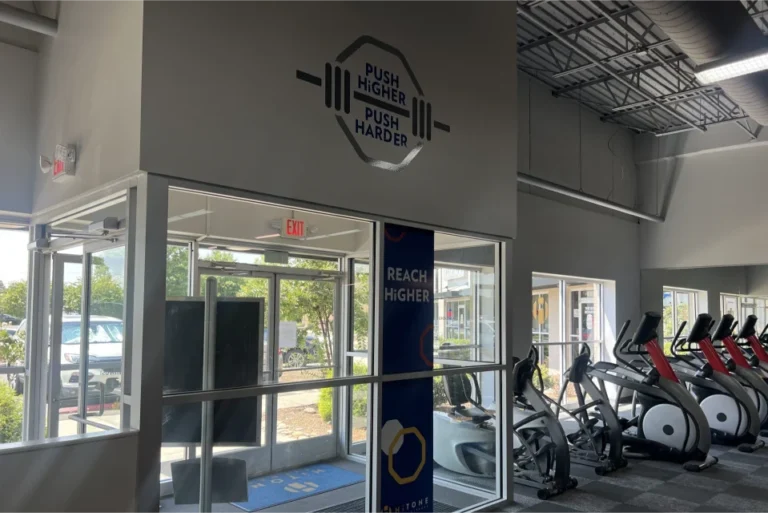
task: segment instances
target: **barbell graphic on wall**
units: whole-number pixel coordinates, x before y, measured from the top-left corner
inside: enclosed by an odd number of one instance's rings
[[[343,70],[341,66],[325,63],[325,78],[320,77],[301,70],[296,70],[296,78],[303,81],[324,88],[325,107],[334,109],[338,112],[350,113],[352,100],[358,101],[370,106],[384,110],[396,115],[411,119],[412,135],[428,140],[432,140],[432,127],[450,134],[450,126],[446,124],[433,119],[431,103],[427,102],[422,98],[413,97],[410,110],[393,104],[359,91],[353,91],[351,85],[351,75],[349,70]]]
[[[448,124],[434,120],[432,104],[426,101],[424,92],[404,54],[394,46],[368,35],[362,35],[341,51],[333,62],[325,62],[323,77],[301,70],[296,70],[296,79],[323,88],[325,106],[333,113],[337,123],[359,158],[369,165],[385,170],[398,172],[408,166],[424,147],[426,141],[431,141],[434,129],[450,134],[451,128]],[[364,47],[373,48],[397,58],[416,92],[410,102],[406,101],[406,94],[399,89],[399,75],[382,69],[366,58],[365,76],[359,76],[356,91],[353,87],[347,60]],[[408,150],[400,162],[392,162],[368,155],[357,139],[358,129],[365,131],[364,135]],[[355,120],[354,130],[350,128],[345,118],[351,113],[353,101],[365,105],[366,121]],[[389,130],[394,124],[399,128],[401,118],[411,120],[411,130],[416,142],[409,146],[406,134],[401,131],[393,134]],[[372,115],[375,127],[365,123]],[[382,121],[377,122],[377,109]],[[367,82],[372,73],[371,83]]]

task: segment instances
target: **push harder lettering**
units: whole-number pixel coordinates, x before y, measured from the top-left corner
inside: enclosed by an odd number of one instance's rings
[[[397,147],[407,147],[407,136],[399,131],[400,117],[377,107],[365,106],[364,119],[355,119],[355,133],[391,144]],[[366,62],[364,75],[358,75],[358,81],[357,90],[367,95],[397,105],[406,105],[406,94],[399,89],[400,76],[396,74]]]
[[[416,302],[421,303],[430,301],[430,290],[423,288],[406,288],[384,287],[385,301],[410,302]],[[426,270],[415,269],[411,270],[393,267],[387,267],[387,280],[408,283],[419,283],[428,284],[428,275]]]

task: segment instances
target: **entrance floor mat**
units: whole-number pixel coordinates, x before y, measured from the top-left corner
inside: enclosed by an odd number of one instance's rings
[[[236,507],[249,513],[344,487],[364,481],[366,476],[343,469],[331,464],[316,464],[297,469],[265,476],[249,480],[248,487],[248,502],[231,503]]]

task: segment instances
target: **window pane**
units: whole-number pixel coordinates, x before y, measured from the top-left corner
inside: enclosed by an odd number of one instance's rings
[[[23,388],[17,390],[17,374],[0,374],[0,444],[5,443],[17,442],[21,441],[22,437],[23,401]],[[7,336],[4,331],[0,331],[0,344],[4,345],[7,341]]]
[[[565,285],[566,293],[569,299],[567,320],[568,326],[569,340],[573,342],[581,342],[602,339],[602,319],[603,315],[601,301],[601,284],[565,279]]]
[[[367,441],[367,424],[368,392],[369,386],[365,384],[361,384],[349,387],[350,401],[351,433],[352,452],[356,454],[365,454],[365,444],[360,442]]]
[[[277,444],[312,438],[320,437],[332,434],[332,423],[335,404],[335,388],[324,388],[315,390],[283,393],[278,395],[277,418]]]
[[[692,293],[688,292],[677,292],[676,297],[676,302],[675,309],[676,307],[677,326],[674,327],[675,333],[683,322],[687,323],[683,332],[684,335],[688,333],[695,319],[695,316]]]
[[[84,398],[81,391],[78,400],[78,405],[85,405],[86,416],[99,423],[116,429],[120,429],[120,403],[122,399],[122,379],[124,286],[125,247],[121,247],[94,253],[91,258],[91,277],[87,341],[88,345],[87,378],[87,386]],[[63,360],[76,362],[80,360],[80,346],[63,338],[62,354]],[[101,430],[92,426],[88,426],[88,432]],[[75,381],[78,385],[83,377],[78,375]],[[75,325],[81,321],[77,315]]]
[[[295,257],[290,257],[287,264],[271,263],[266,263],[262,252],[258,250],[244,250],[240,251],[205,248],[201,248],[199,254],[199,259],[207,261],[230,263],[239,263],[298,268],[312,268],[318,260]],[[339,261],[335,260],[323,260],[323,269],[339,270]]]
[[[567,351],[568,348],[578,346],[568,345],[547,345],[538,347],[539,355],[539,367],[541,371],[541,383],[537,377],[534,378],[534,385],[538,387],[543,386],[545,395],[555,400],[557,400],[560,391],[562,374],[567,367],[563,359],[563,347]]]
[[[434,336],[435,358],[442,360],[459,360],[469,362],[495,362],[496,322],[495,280],[495,256],[497,245],[480,240],[435,233],[434,301],[435,305]],[[454,249],[457,244],[465,246],[463,250]]]
[[[338,335],[336,328],[336,284],[336,280],[279,279],[279,311],[281,325],[291,327],[278,332],[278,345],[282,367],[279,378],[280,383],[332,378],[337,375],[334,360],[335,341]],[[326,268],[325,262],[317,262],[313,268]]]
[[[492,492],[496,491],[496,481],[495,477],[497,473],[495,416],[497,408],[495,394],[495,385],[496,373],[490,372],[478,373],[468,372],[464,374],[435,377],[433,381],[433,399],[434,477],[462,485],[468,485]],[[437,485],[434,490],[435,500],[445,502],[445,498],[441,497],[442,491]],[[470,431],[474,434],[470,437],[461,435]],[[479,498],[467,505],[479,502]]]
[[[364,351],[368,349],[369,340],[370,318],[370,264],[363,262],[355,261],[353,263],[354,291],[354,308],[352,312],[353,318],[353,345],[352,349],[356,351]]]
[[[23,366],[25,361],[27,280],[28,260],[27,244],[30,236],[26,230],[17,230],[1,229],[0,234],[0,274],[0,444],[20,441],[22,432],[24,375],[15,373],[3,373],[3,367]]]
[[[182,297],[188,295],[189,250],[187,246],[167,245],[166,270],[166,297]]]
[[[672,290],[664,290],[663,295],[663,334],[664,338],[673,336],[675,328],[675,322],[673,306],[673,296],[674,294]]]

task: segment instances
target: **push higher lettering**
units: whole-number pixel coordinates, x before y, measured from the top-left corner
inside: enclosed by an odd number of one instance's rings
[[[369,105],[364,108],[364,118],[355,120],[355,133],[390,144],[396,147],[407,147],[408,137],[400,131],[400,116],[391,109],[375,107]],[[397,74],[370,63],[366,63],[364,74],[358,74],[357,89],[369,96],[382,100],[388,104],[405,105],[407,101],[406,94],[399,89],[401,77]]]

